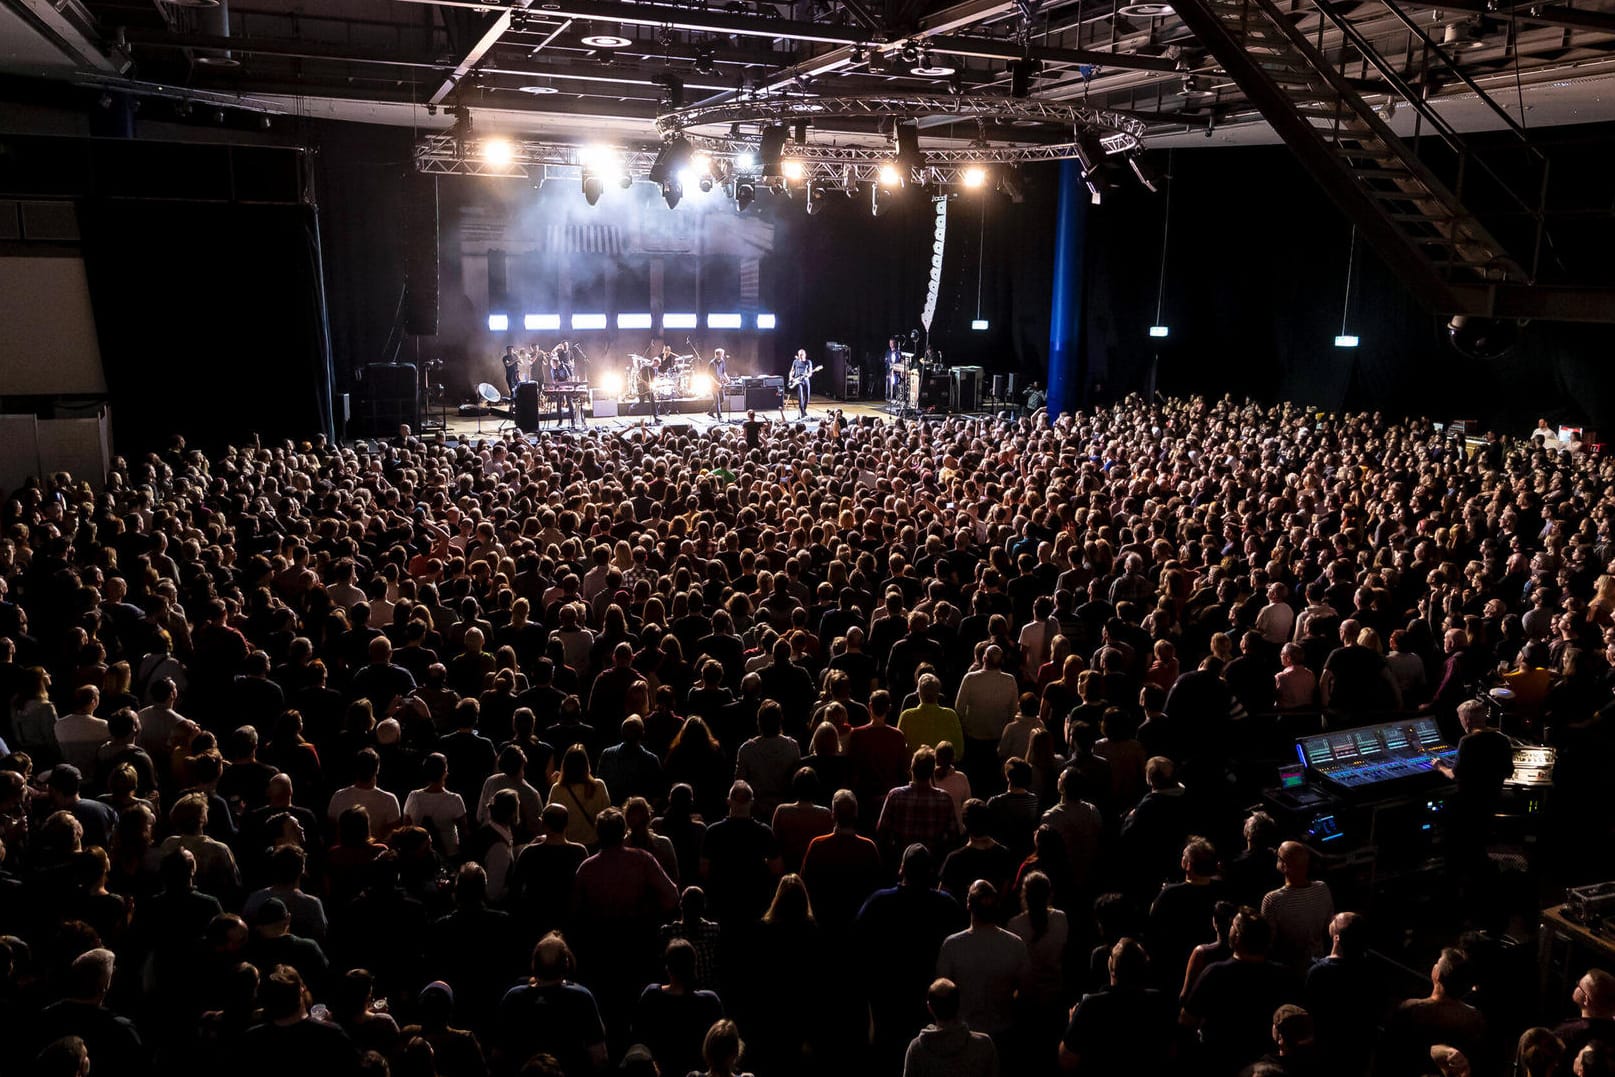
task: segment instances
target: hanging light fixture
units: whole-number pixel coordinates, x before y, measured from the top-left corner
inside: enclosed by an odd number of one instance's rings
[[[1348,261],[1341,327],[1339,333],[1334,340],[1334,345],[1339,348],[1356,348],[1359,343],[1359,337],[1353,333],[1349,333],[1347,329],[1352,289],[1355,251],[1355,224],[1352,224]]]

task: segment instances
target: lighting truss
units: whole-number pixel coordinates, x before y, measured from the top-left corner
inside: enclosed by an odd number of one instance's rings
[[[969,98],[911,95],[878,99],[818,98],[827,110],[844,105],[864,116],[945,114],[1006,120],[1033,119],[1055,124],[1068,133],[1064,141],[926,149],[919,181],[946,185],[961,184],[965,168],[1073,159],[1079,155],[1078,135],[1097,139],[1108,155],[1138,149],[1145,126],[1141,121],[1117,113],[1062,103],[989,97]],[[509,164],[491,165],[476,154],[462,154],[463,147],[449,134],[431,134],[418,140],[414,154],[417,172],[511,178],[537,183],[553,178],[577,181],[581,174],[584,145],[539,139],[512,139],[514,154]],[[792,144],[785,155],[802,166],[802,176],[790,181],[847,190],[877,181],[881,168],[892,160],[889,146],[809,144]],[[711,158],[718,181],[743,175],[755,186],[784,186],[786,180],[763,177],[736,162],[756,157],[753,141],[687,134],[693,150]],[[669,136],[687,131],[681,124],[728,124],[712,117],[753,109],[747,119],[757,119],[757,100],[743,104],[693,108],[669,114],[657,123]],[[612,146],[616,166],[635,179],[646,178],[657,157],[661,143]],[[829,113],[825,115],[854,115],[853,111]],[[773,103],[787,105],[788,98]]]
[[[879,119],[915,120],[945,117],[986,122],[1049,124],[1069,132],[1082,131],[1096,136],[1111,154],[1137,149],[1146,128],[1142,120],[1065,101],[983,95],[913,94],[866,95],[772,95],[672,110],[658,117],[656,126],[665,139],[688,131],[694,127],[740,123],[789,124],[805,120],[874,118]],[[1024,142],[1004,147],[1012,153],[1040,148]],[[1050,157],[1011,157],[1015,160],[1046,160]],[[937,151],[926,151],[928,161]]]

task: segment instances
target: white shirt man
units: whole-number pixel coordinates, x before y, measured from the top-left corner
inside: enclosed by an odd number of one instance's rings
[[[1005,728],[1015,716],[1019,699],[1019,686],[1014,676],[1002,670],[1003,653],[1000,647],[991,644],[984,653],[984,668],[964,675],[954,704],[965,735],[970,740],[992,740],[995,750]]]

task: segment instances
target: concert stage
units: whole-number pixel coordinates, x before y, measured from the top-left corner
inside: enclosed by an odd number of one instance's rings
[[[685,426],[698,431],[729,425],[737,426],[746,420],[746,410],[740,409],[728,412],[723,420],[715,420],[703,410],[711,400],[692,399],[685,401],[662,402],[662,426]],[[497,417],[463,417],[450,408],[444,423],[445,436],[460,441],[511,437],[518,432],[513,422]],[[847,402],[817,396],[811,399],[807,423],[812,425],[828,418],[832,410],[840,410],[848,419],[890,418],[881,401]],[[583,427],[588,430],[626,430],[643,426],[654,427],[646,404],[643,414],[626,414],[637,409],[638,405],[620,404],[616,415],[591,415],[586,408],[583,415]],[[569,428],[564,424],[557,426],[553,411],[544,411],[539,434],[566,432]],[[758,409],[759,418],[778,422],[781,414],[777,407],[766,411]],[[785,413],[787,421],[795,422],[795,403],[789,401]],[[440,413],[435,408],[422,416],[433,424],[441,418]],[[670,404],[694,405],[676,412],[670,410]]]

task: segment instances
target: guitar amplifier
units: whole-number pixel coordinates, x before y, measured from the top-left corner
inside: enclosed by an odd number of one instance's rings
[[[784,379],[776,376],[745,379],[744,388],[744,401],[746,410],[777,410],[783,408],[784,394]]]

